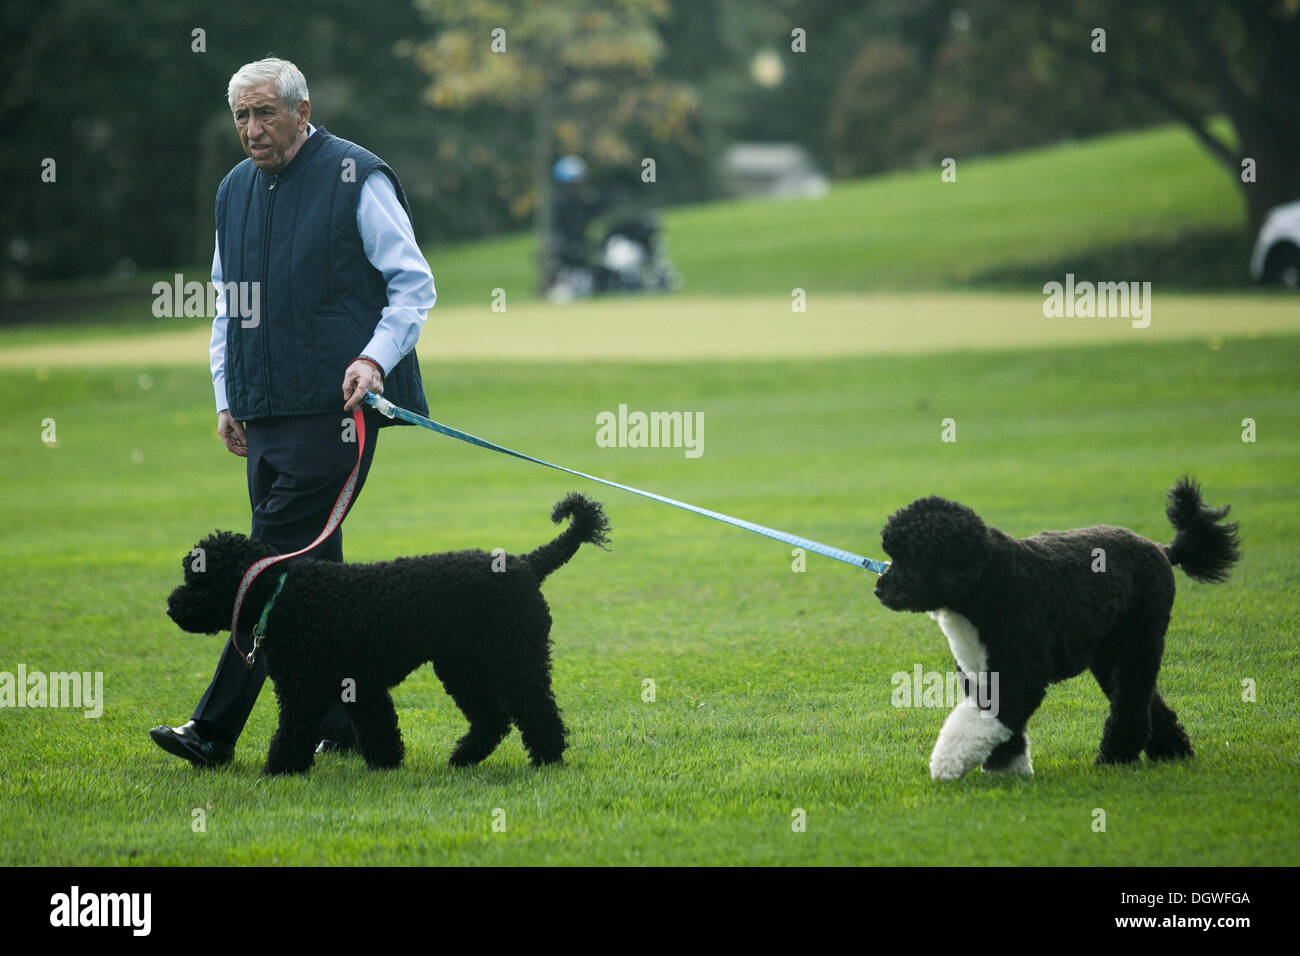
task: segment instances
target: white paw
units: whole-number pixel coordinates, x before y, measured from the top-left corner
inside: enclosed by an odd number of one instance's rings
[[[945,782],[959,779],[965,775],[969,768],[965,767],[962,762],[935,753],[930,760],[930,773],[933,780]]]
[[[956,706],[946,720],[933,749],[930,764],[931,777],[936,780],[946,781],[959,779],[971,770],[985,762],[996,746],[1011,738],[1012,731],[995,718],[984,717],[972,701],[966,699]]]

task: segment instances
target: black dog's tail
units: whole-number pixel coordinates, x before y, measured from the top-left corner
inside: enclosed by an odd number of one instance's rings
[[[603,547],[608,541],[609,522],[601,505],[592,499],[573,491],[554,506],[551,517],[553,522],[558,523],[567,516],[573,516],[569,527],[553,540],[530,553],[523,558],[533,567],[540,581],[566,563],[576,552],[583,543],[592,543]]]
[[[1184,475],[1170,490],[1166,513],[1176,532],[1174,540],[1164,548],[1171,564],[1180,566],[1193,579],[1209,583],[1225,581],[1240,555],[1236,523],[1224,524],[1219,523],[1229,512],[1230,506],[1212,510],[1202,502],[1199,486]]]

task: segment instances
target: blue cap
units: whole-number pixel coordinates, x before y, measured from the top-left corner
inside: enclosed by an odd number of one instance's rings
[[[567,155],[556,161],[552,169],[553,178],[556,182],[563,183],[579,182],[586,178],[587,166],[583,159],[576,155]]]

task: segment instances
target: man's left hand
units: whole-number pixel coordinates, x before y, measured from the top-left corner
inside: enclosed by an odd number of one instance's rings
[[[367,391],[377,394],[383,394],[383,377],[379,366],[371,360],[363,358],[357,358],[346,369],[342,387],[345,404],[345,411],[352,412],[363,403]]]

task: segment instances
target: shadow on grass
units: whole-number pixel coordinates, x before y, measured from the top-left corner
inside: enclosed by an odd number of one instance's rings
[[[1072,273],[1080,280],[1105,281],[1149,281],[1163,289],[1215,290],[1242,290],[1256,287],[1248,272],[1252,240],[1243,233],[1234,230],[1178,233],[1159,238],[1130,241],[1084,250],[1067,258],[1013,265],[974,274],[968,284],[973,287],[1022,288],[1060,280],[1067,273]]]

